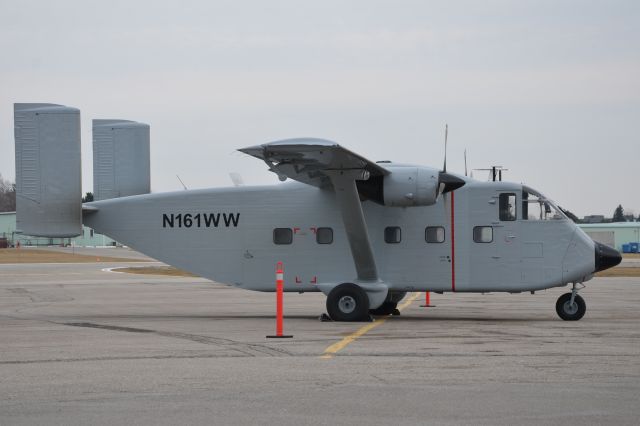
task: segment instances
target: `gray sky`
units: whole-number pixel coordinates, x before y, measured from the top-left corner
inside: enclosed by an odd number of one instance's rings
[[[192,188],[230,185],[229,172],[239,172],[247,183],[268,183],[278,181],[260,161],[233,152],[238,148],[288,137],[311,136],[332,139],[374,161],[383,159],[437,166],[442,165],[444,123],[450,123],[448,169],[463,173],[463,150],[467,148],[470,167],[477,168],[498,164],[509,168],[505,179],[530,184],[577,214],[611,214],[619,202],[629,211],[640,213],[640,25],[640,1],[628,1],[313,1],[54,1],[0,0],[0,173],[14,180],[13,102],[50,102],[81,108],[82,119],[84,192],[92,190],[91,118],[123,118],[151,124],[151,178],[153,192],[181,189],[176,173]]]

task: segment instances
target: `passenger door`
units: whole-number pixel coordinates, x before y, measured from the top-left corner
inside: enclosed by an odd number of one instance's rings
[[[521,280],[521,237],[520,222],[518,215],[522,213],[518,211],[520,194],[516,192],[505,192],[501,191],[496,194],[496,200],[498,205],[496,222],[494,222],[494,242],[496,246],[496,252],[495,256],[498,261],[498,270],[497,283],[501,288],[512,289],[519,287]]]

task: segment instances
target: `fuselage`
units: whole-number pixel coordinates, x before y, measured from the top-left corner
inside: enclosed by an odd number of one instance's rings
[[[83,221],[86,225],[154,258],[217,282],[252,290],[274,291],[274,269],[277,262],[283,262],[285,269],[285,291],[318,291],[318,284],[347,282],[354,279],[356,274],[344,227],[333,191],[292,182],[277,185],[196,190],[125,197],[89,203],[96,211],[85,213]],[[588,280],[595,269],[593,241],[546,200],[530,202],[531,190],[523,185],[505,182],[482,182],[468,180],[465,186],[441,197],[434,205],[423,207],[386,207],[370,201],[363,201],[363,208],[380,278],[393,291],[417,290],[471,292],[503,291],[513,292],[538,290]],[[541,211],[533,213],[531,205]]]

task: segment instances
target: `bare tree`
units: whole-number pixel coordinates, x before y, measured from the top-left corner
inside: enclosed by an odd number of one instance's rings
[[[4,179],[0,173],[0,212],[15,211],[16,207],[16,184]]]

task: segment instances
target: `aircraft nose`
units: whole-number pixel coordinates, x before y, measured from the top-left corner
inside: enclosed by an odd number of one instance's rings
[[[621,262],[622,258],[621,254],[613,248],[598,242],[595,242],[595,272],[601,271],[613,267],[617,265]]]

